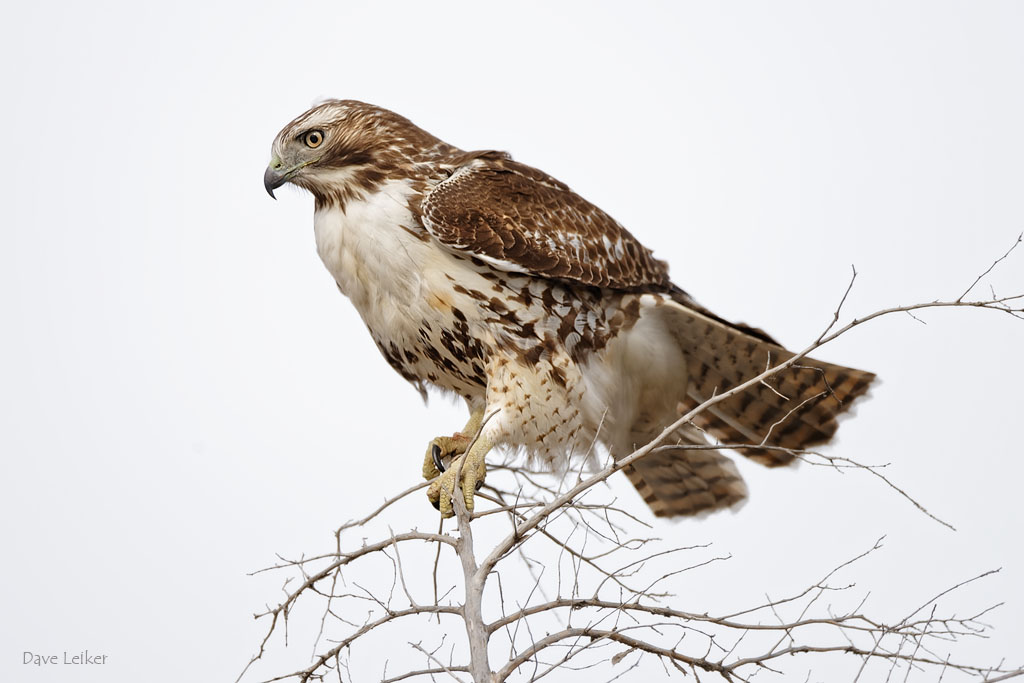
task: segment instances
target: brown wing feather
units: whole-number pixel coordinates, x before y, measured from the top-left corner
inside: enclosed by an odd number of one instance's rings
[[[600,209],[578,195],[562,183],[534,168],[506,159],[482,155],[457,171],[427,194],[421,207],[424,225],[433,236],[448,248],[480,258],[500,269],[615,289],[669,288],[668,268],[623,227]]]

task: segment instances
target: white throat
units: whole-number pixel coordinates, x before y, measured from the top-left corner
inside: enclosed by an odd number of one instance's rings
[[[363,198],[349,201],[344,208],[331,207],[317,210],[314,215],[314,231],[319,256],[345,295],[350,298],[372,331],[381,324],[393,324],[392,316],[399,314],[390,303],[403,304],[407,309],[411,301],[421,297],[420,267],[426,256],[422,251],[427,247],[405,229],[413,227],[414,219],[407,202],[411,191],[408,181],[390,180]]]

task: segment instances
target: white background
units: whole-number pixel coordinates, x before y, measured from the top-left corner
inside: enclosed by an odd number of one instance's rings
[[[280,577],[247,577],[275,557],[329,550],[335,526],[417,480],[425,441],[462,425],[463,409],[435,399],[427,407],[379,356],[355,311],[339,294],[314,253],[310,197],[285,189],[271,202],[260,183],[272,139],[283,125],[322,96],[358,98],[392,108],[462,149],[498,148],[553,174],[608,211],[671,264],[675,281],[720,315],[760,325],[790,346],[802,346],[827,323],[855,265],[860,275],[845,309],[853,316],[895,304],[958,296],[1024,229],[1024,7],[1013,2],[601,4],[335,3],[34,3],[5,8],[2,35],[0,319],[0,567],[0,679],[7,681],[233,681],[263,634],[251,615],[279,596]],[[988,664],[1024,661],[1024,562],[1020,500],[1024,322],[986,311],[945,310],[879,320],[820,352],[820,357],[877,372],[884,382],[844,427],[834,453],[872,463],[892,462],[887,474],[959,531],[946,531],[869,476],[806,467],[772,472],[741,462],[752,496],[742,512],[657,527],[683,544],[708,541],[734,558],[706,578],[703,594],[759,597],[800,586],[887,534],[886,547],[857,573],[858,585],[880,612],[899,611],[988,568],[1004,571],[951,602],[957,612],[1006,601],[990,618],[994,637],[962,643],[961,659]],[[38,668],[21,664],[23,654],[86,650],[109,654],[107,666]],[[1024,291],[1023,251],[1004,262],[990,280],[1000,294]],[[429,529],[435,512],[424,502],[417,522]],[[830,660],[816,667],[811,680],[829,680]]]

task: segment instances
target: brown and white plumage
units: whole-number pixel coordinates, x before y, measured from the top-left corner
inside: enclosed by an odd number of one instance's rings
[[[497,151],[465,152],[438,139],[389,110],[354,101],[328,101],[301,115],[278,134],[265,180],[268,192],[287,181],[311,191],[316,201],[314,225],[318,252],[342,292],[352,300],[389,364],[422,391],[431,386],[462,395],[474,413],[494,413],[481,432],[488,443],[524,449],[528,455],[557,468],[598,440],[616,456],[626,455],[677,419],[679,411],[736,385],[791,355],[761,330],[727,322],[706,310],[670,282],[667,267],[617,222],[562,183]],[[745,498],[746,489],[733,462],[720,451],[682,447],[706,443],[705,433],[722,442],[802,448],[827,442],[836,431],[836,417],[868,389],[873,374],[806,359],[778,377],[719,404],[677,435],[677,449],[662,450],[638,461],[625,472],[658,516],[685,515],[729,506]],[[793,460],[786,452],[753,447],[739,451],[765,465],[781,465]]]

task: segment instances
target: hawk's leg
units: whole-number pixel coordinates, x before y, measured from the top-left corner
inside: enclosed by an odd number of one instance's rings
[[[485,456],[494,444],[486,434],[480,434],[468,451],[451,463],[450,467],[432,482],[427,492],[428,499],[439,510],[444,518],[452,517],[454,513],[453,506],[453,496],[455,489],[461,478],[461,487],[467,510],[472,513],[474,506],[474,496],[477,488],[484,480],[486,471]]]
[[[428,446],[423,465],[423,477],[428,480],[434,479],[452,463],[456,457],[464,453],[479,430],[483,419],[484,411],[482,407],[472,412],[468,422],[461,432],[457,432],[448,438],[444,436],[433,439]]]

